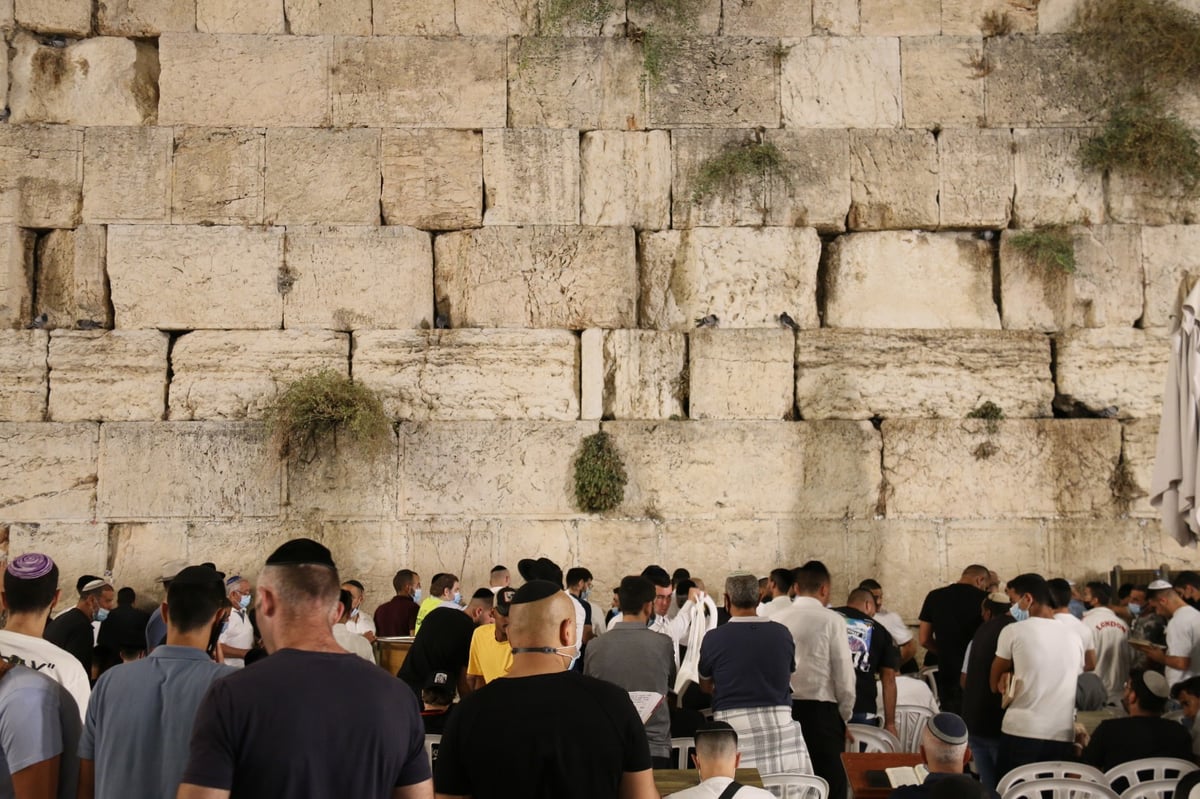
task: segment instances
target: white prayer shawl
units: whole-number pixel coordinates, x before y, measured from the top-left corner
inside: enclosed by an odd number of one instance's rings
[[[1200,531],[1200,520],[1197,516],[1197,459],[1200,452],[1200,414],[1197,403],[1200,398],[1200,332],[1197,328],[1197,313],[1200,309],[1200,282],[1188,294],[1173,322],[1170,339],[1171,355],[1163,398],[1163,409],[1150,492],[1152,505],[1161,509],[1164,529],[1182,545],[1195,547]]]

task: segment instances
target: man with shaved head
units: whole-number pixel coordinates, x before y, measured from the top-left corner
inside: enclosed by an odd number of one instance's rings
[[[510,606],[508,636],[513,656],[511,670],[463,700],[448,722],[438,753],[435,778],[436,796],[445,798],[501,799],[516,796],[538,799],[554,797],[644,799],[656,796],[645,729],[626,692],[612,684],[569,671],[577,655],[575,604],[560,586],[548,581],[530,580],[515,593]]]

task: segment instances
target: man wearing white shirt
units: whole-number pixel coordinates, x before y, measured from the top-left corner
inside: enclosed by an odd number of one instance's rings
[[[1064,578],[1054,578],[1047,581],[1048,586],[1054,607],[1054,618],[1069,629],[1082,640],[1084,648],[1084,660],[1083,665],[1084,671],[1093,671],[1096,663],[1096,649],[1091,628],[1070,612],[1069,607],[1072,591],[1070,583]]]
[[[773,570],[768,577],[767,589],[770,599],[758,606],[757,615],[762,617],[771,618],[781,610],[791,606],[792,602],[789,593],[792,586],[792,573],[790,569],[778,568]]]
[[[1119,707],[1124,690],[1124,685],[1130,674],[1130,650],[1127,644],[1129,627],[1109,606],[1112,596],[1110,587],[1102,582],[1088,582],[1081,595],[1087,608],[1082,621],[1091,629],[1096,649],[1096,663],[1095,672],[1101,679],[1108,694],[1108,704]]]
[[[883,603],[883,590],[881,585],[877,580],[869,578],[861,581],[858,587],[870,591],[876,604],[876,611],[874,620],[884,626],[892,637],[894,642],[900,650],[900,660],[902,665],[913,659],[917,651],[917,643],[912,630],[898,613],[884,608]]]
[[[730,725],[724,722],[713,722],[696,731],[694,761],[701,780],[698,785],[669,795],[668,799],[718,799],[726,794],[735,782],[734,778],[742,757],[738,749],[738,734]],[[728,795],[736,799],[771,799],[774,795],[765,790],[751,786],[740,786]]]
[[[339,602],[342,612],[337,623],[332,626],[332,631],[335,641],[345,650],[373,663],[375,662],[374,653],[371,645],[366,638],[349,630],[347,622],[350,618],[350,610],[353,604],[351,592],[344,588],[340,592]]]
[[[509,587],[511,582],[509,570],[505,566],[497,564],[490,570],[490,581],[489,588],[494,594],[503,588]]]
[[[254,645],[254,630],[249,618],[248,610],[252,599],[249,581],[239,576],[234,576],[226,579],[227,597],[232,607],[219,641],[225,664],[237,668],[244,667],[244,657]]]
[[[354,580],[349,580],[341,585],[341,590],[349,592],[352,598],[352,604],[348,609],[349,617],[345,624],[347,632],[357,635],[364,636],[368,643],[374,642],[376,628],[373,618],[361,608],[365,595],[365,589],[361,582]]]
[[[1156,580],[1148,586],[1148,604],[1159,615],[1169,619],[1166,630],[1166,651],[1150,646],[1130,644],[1143,653],[1152,662],[1164,665],[1164,675],[1171,686],[1200,673],[1200,612],[1186,603],[1166,580]]]

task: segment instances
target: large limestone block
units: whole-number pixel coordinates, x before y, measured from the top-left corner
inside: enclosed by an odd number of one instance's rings
[[[354,335],[354,366],[356,378],[379,392],[392,418],[417,421],[440,420],[537,419],[567,421],[579,419],[579,340],[568,330],[495,330],[363,331]]]
[[[796,3],[791,0],[725,0],[722,5],[722,34],[734,36],[801,38],[812,34],[812,16],[810,3]]]
[[[1001,321],[992,296],[992,253],[987,243],[969,234],[910,231],[890,231],[842,236],[830,246],[827,256],[825,325],[831,327],[913,329],[963,328],[998,329]]]
[[[935,36],[901,38],[901,52],[904,122],[907,127],[932,129],[939,127],[974,127],[984,124],[986,67],[982,37]]]
[[[1109,105],[1110,81],[1071,45],[1069,36],[1005,36],[986,39],[984,46],[987,67],[986,88],[987,126],[992,127],[1046,127],[1090,125],[1102,120]]]
[[[373,34],[377,36],[448,36],[457,34],[455,20],[455,0],[373,0],[372,5]]]
[[[644,11],[636,0],[633,4],[609,2],[605,0],[586,0],[582,3],[564,3],[559,0],[534,0],[538,6],[538,35],[544,37],[556,36],[567,37],[624,36],[627,32],[634,33],[645,26],[638,26],[636,16]],[[701,0],[703,7],[694,7],[692,19],[697,28],[701,27],[707,32],[715,32],[711,14],[714,0]],[[512,4],[514,0],[500,0]],[[626,19],[632,15],[636,19]]]
[[[683,553],[693,580],[698,578],[704,581],[707,591],[720,603],[726,578],[735,571],[748,571],[754,574],[766,576],[774,564],[804,562],[785,559],[780,552],[780,524],[773,520],[681,519],[664,521],[658,525],[660,534],[651,538],[659,543],[659,550],[654,559],[646,562],[675,562]],[[615,575],[625,571],[637,571],[627,567],[635,561],[626,561],[624,566],[619,557],[614,564],[613,583],[620,584]]]
[[[49,366],[52,377],[49,388],[49,419],[61,422],[86,421],[157,421],[163,419],[168,373],[168,334],[157,331],[77,331],[56,330],[52,333],[49,345]]]
[[[172,188],[172,221],[176,224],[261,224],[264,212],[265,152],[265,131],[259,130],[208,128],[182,128],[177,132],[174,146]]]
[[[1132,327],[1143,314],[1143,277],[1140,229],[1133,226],[1104,225],[1092,227],[1076,227],[1069,229],[1075,255],[1075,271],[1070,273],[1054,267],[1043,267],[1012,245],[1013,238],[1022,231],[1005,231],[1001,239],[1000,276],[1002,319],[1005,328],[1047,331],[1065,330],[1071,327]]]
[[[347,334],[320,330],[287,330],[283,331],[197,331],[177,337],[171,349],[172,376],[167,417],[173,421],[212,419],[262,419],[271,404],[292,381],[303,374],[329,370],[347,376],[349,368],[349,339]]]
[[[865,230],[936,227],[939,217],[938,197],[939,185],[937,142],[931,132],[917,130],[892,131],[852,131],[850,136],[851,190],[849,228]]]
[[[357,129],[336,131],[298,128],[268,130],[266,136],[265,216],[268,224],[378,224],[380,216],[380,136],[379,130]]]
[[[168,222],[171,191],[171,163],[173,148],[173,132],[170,128],[139,126],[135,127],[90,127],[84,132],[83,151],[83,221],[91,223],[132,222]]]
[[[13,556],[30,552],[42,552],[52,557],[58,570],[61,594],[58,607],[64,605],[73,606],[73,599],[77,598],[74,588],[75,579],[84,574],[100,575],[109,567],[109,525],[93,520],[76,522],[20,523],[8,527],[8,552]],[[161,575],[161,561],[157,566]],[[155,588],[162,590],[160,584]]]
[[[41,422],[45,416],[48,372],[47,356],[48,332],[41,330],[0,330],[0,373],[6,377],[0,385],[0,420],[7,422]]]
[[[168,125],[252,126],[275,127],[298,126],[323,127],[330,122],[329,78],[331,66],[331,38],[325,37],[253,36],[192,34],[164,34],[159,40],[161,70],[160,81],[159,123]]]
[[[368,36],[372,34],[372,0],[283,0],[289,33],[300,35],[319,35],[323,34]]]
[[[106,272],[106,228],[98,225],[83,225],[74,230],[55,230],[41,239],[37,247],[36,303],[35,316],[46,315],[48,328],[70,328],[82,323],[86,326],[112,327],[112,320]]]
[[[1193,224],[1200,219],[1200,197],[1194,189],[1183,182],[1155,180],[1118,168],[1107,172],[1107,209],[1113,221],[1160,226],[1179,223]],[[1194,128],[1196,122],[1189,120]]]
[[[581,200],[580,223],[591,226],[629,226],[641,230],[667,228],[670,224],[671,170],[671,140],[668,131],[629,132],[600,130],[583,133],[580,147],[580,188]]]
[[[860,32],[860,0],[812,0],[813,33],[819,36],[858,36]]]
[[[28,424],[16,423],[0,423],[0,496],[4,497],[2,515],[6,521],[92,520],[95,516],[99,429],[99,425],[88,423],[62,424],[37,422]]]
[[[42,33],[61,34],[72,36],[86,36],[90,33],[92,12],[90,0],[14,0],[15,21],[22,28]]]
[[[340,575],[345,578],[358,579],[365,587],[364,604],[372,610],[393,595],[392,580],[401,563],[412,563],[408,556],[407,525],[392,521],[323,521],[321,528],[325,545],[329,547],[338,566]],[[381,558],[378,553],[388,553]],[[395,490],[395,479],[391,484]]]
[[[438,312],[446,315],[453,327],[533,327],[581,330],[591,327],[618,328],[637,326],[637,264],[633,230],[626,228],[588,228],[543,226],[512,229],[489,228],[445,234],[435,240],[435,291]]]
[[[1037,11],[1037,29],[1039,34],[1070,33],[1076,18],[1076,13],[1081,0],[1039,0]]]
[[[767,184],[767,224],[779,226],[812,227],[823,233],[844,231],[851,202],[851,158],[848,132],[836,130],[778,130],[765,132],[765,142],[776,145],[785,160],[785,174],[769,176]]]
[[[688,389],[687,371],[688,347],[687,337],[684,333],[641,330],[611,330],[603,333],[601,358],[602,378],[602,416],[612,419],[665,419],[684,416]]]
[[[953,331],[818,330],[800,332],[796,344],[796,397],[801,417],[807,420],[930,417],[963,418],[986,401],[994,402],[1008,418],[1050,417],[1054,388],[1050,365],[1050,344],[1044,336],[1027,333]]]
[[[788,51],[782,60],[781,75],[782,82],[781,97],[783,123],[788,127],[855,128],[887,128],[899,126],[902,120],[900,52],[899,39],[878,37],[812,37],[805,39],[784,41]]]
[[[10,32],[15,25],[14,16],[14,0],[0,0],[0,31]]]
[[[816,303],[817,271],[821,247],[817,233],[809,228],[712,229],[699,228],[688,231],[669,231],[641,234],[642,275],[641,280],[640,320],[643,327],[664,330],[689,330],[701,318],[715,313],[723,327],[776,327],[780,312],[787,312],[801,328],[819,327]]]
[[[488,129],[483,132],[483,174],[485,194],[484,225],[574,225],[579,223],[579,193],[580,171],[579,134],[574,130],[514,129]]]
[[[1170,326],[1182,300],[1194,285],[1200,273],[1200,226],[1171,225],[1162,227],[1141,227],[1141,252],[1145,286],[1144,310],[1141,322],[1145,328],[1164,328]]]
[[[114,579],[120,586],[131,586],[144,601],[148,596],[157,600],[163,593],[162,584],[156,580],[161,576],[164,562],[185,557],[187,553],[187,525],[179,520],[169,522],[131,523],[104,525],[109,532],[105,542],[105,568],[112,568]],[[232,570],[232,565],[226,558],[220,558],[223,569],[231,569],[228,573],[232,575],[241,572]],[[112,553],[109,561],[109,540]]]
[[[941,13],[942,9],[941,0],[911,0],[899,3],[892,0],[861,0],[859,12],[859,32],[864,36],[932,36],[942,33]]]
[[[196,15],[197,29],[204,33],[227,34],[285,34],[289,29],[282,0],[196,0]]]
[[[941,226],[945,228],[1005,228],[1011,216],[1015,183],[1013,159],[1013,142],[1011,133],[1005,130],[946,129],[938,134],[939,181],[938,200]]]
[[[424,229],[445,230],[480,227],[482,218],[483,175],[482,134],[474,131],[408,129],[389,129],[382,132],[382,209],[385,222],[390,225],[408,225]]]
[[[867,422],[710,421],[706,422],[611,422],[603,424],[623,458],[628,475],[622,513],[637,513],[649,508],[665,519],[696,516],[751,518],[772,514],[796,514],[811,518],[868,517],[874,513],[880,480],[880,435]]]
[[[11,225],[0,225],[0,328],[23,328],[32,320],[34,261],[36,237],[33,232]]]
[[[79,224],[83,176],[83,134],[81,130],[62,126],[18,125],[0,125],[0,222],[11,222],[27,228],[72,228]]]
[[[1130,328],[1098,328],[1069,331],[1056,338],[1056,377],[1058,392],[1064,398],[1097,412],[1108,409],[1110,414],[1123,419],[1138,418],[1158,418],[1161,414],[1163,389],[1171,353],[1168,338],[1160,331],[1148,331]]]
[[[472,129],[505,127],[506,119],[505,40],[497,38],[346,37],[335,40],[331,94],[335,126],[438,127]]]
[[[942,0],[942,33],[946,35],[974,35],[994,32],[990,20],[997,19],[1005,21],[1010,27],[1012,33],[1030,34],[1037,31],[1040,9],[1038,0]]]
[[[101,35],[152,38],[166,32],[193,32],[196,28],[196,0],[104,0],[96,4],[96,16],[97,30]]]
[[[689,418],[695,419],[788,419],[792,417],[795,401],[795,334],[789,329],[748,329],[736,330],[698,329],[689,334]]]
[[[657,46],[671,49],[661,59],[660,74],[648,80],[649,123],[655,127],[717,127],[774,128],[780,126],[779,86],[776,71],[778,43],[775,39],[721,37],[679,37]]]
[[[916,626],[925,595],[930,588],[958,579],[958,573],[965,564],[961,564],[951,579],[946,576],[946,537],[943,529],[935,523],[877,518],[815,525],[805,521],[780,521],[782,549],[792,557],[785,557],[784,563],[802,563],[811,558],[826,559],[831,569],[835,596],[851,591],[864,576],[879,580],[883,588],[885,607],[897,612],[912,626]],[[792,549],[787,546],[788,533],[794,530],[798,540]],[[915,573],[923,576],[919,582],[911,579]]]
[[[1107,580],[1114,564],[1125,568],[1156,568],[1163,564],[1173,574],[1194,567],[1193,550],[1181,546],[1170,536],[1165,534],[1159,519],[1122,519],[1100,522],[1063,519],[1045,522],[1050,548],[1050,566],[1052,573],[1077,574],[1084,578]]]
[[[1049,567],[1049,539],[1043,522],[1032,520],[952,520],[944,523],[941,531],[944,538],[947,561],[946,582],[955,580],[967,564],[982,563],[1000,574],[1002,586],[1008,579],[1022,573],[1064,574]],[[920,607],[919,603],[914,608],[914,618]]]
[[[1068,224],[1099,224],[1105,221],[1102,175],[1084,170],[1078,156],[1084,134],[1075,129],[1014,130],[1015,157],[1014,166],[1016,189],[1012,218],[1020,228]]]
[[[277,517],[280,509],[282,486],[280,462],[262,424],[244,422],[161,422],[153,423],[108,423],[102,429],[100,448],[99,515],[112,521],[205,518]]]
[[[574,503],[573,463],[582,439],[598,430],[597,422],[457,421],[453,422],[405,422],[400,425],[400,486],[403,514],[452,516],[567,515],[578,513]]]
[[[690,0],[685,4],[662,3],[655,0],[627,0],[627,20],[641,30],[666,30],[676,34],[684,30],[704,35],[716,35],[719,31],[723,2],[719,0]]]
[[[1121,437],[1120,424],[1114,420],[918,420],[905,419],[883,421],[883,471],[887,486],[886,514],[890,518],[964,518],[1113,517],[1116,509],[1109,482],[1120,456]]]
[[[328,450],[310,462],[298,461],[289,464],[287,479],[287,514],[291,519],[377,520],[395,518],[398,506],[398,459],[394,435],[389,430],[389,440],[377,449],[351,443],[339,437],[335,449]]]
[[[604,349],[605,331],[593,327],[580,333],[580,420],[598,420],[603,416],[604,388]]]
[[[1128,503],[1128,515],[1137,518],[1161,518],[1161,510],[1150,505],[1151,482],[1156,459],[1159,430],[1159,418],[1132,420],[1122,423],[1123,437],[1122,460],[1125,468],[1122,481],[1115,486],[1113,490],[1120,489],[1119,498]]]
[[[704,227],[763,226],[769,213],[768,192],[765,174],[754,172],[738,173],[728,183],[701,197],[696,191],[700,176],[706,167],[732,153],[758,143],[758,132],[744,129],[697,130],[677,129],[671,132],[672,146],[672,225],[677,228]]]
[[[286,328],[324,328],[342,330],[362,328],[413,328],[433,325],[433,278],[432,245],[427,233],[404,227],[288,228],[286,246],[286,267],[291,286],[284,298],[283,319]]]
[[[459,33],[464,36],[526,35],[536,33],[538,20],[538,0],[455,0],[455,22]]]
[[[176,535],[183,535],[187,561],[192,562],[219,562],[228,574],[244,574],[253,582],[262,569],[266,558],[280,545],[293,538],[306,537],[321,541],[325,539],[324,528],[319,519],[304,521],[291,519],[249,520],[224,518],[219,520],[197,520],[184,522],[171,520],[151,521],[146,526],[170,536],[173,541]],[[335,562],[341,563],[335,552]]]
[[[641,49],[627,37],[538,37],[511,38],[508,55],[508,122],[511,127],[537,127],[622,130],[645,126],[647,118]]]
[[[282,320],[282,301],[278,289],[283,256],[282,229],[267,229],[146,225],[142,226],[109,226],[107,263],[116,325],[122,328],[156,327],[160,329],[181,330],[200,328],[277,329]]]

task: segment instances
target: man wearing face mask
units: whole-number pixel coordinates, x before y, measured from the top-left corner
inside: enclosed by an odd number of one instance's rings
[[[79,587],[80,595],[75,607],[58,616],[47,624],[44,635],[45,640],[71,653],[82,665],[86,674],[91,675],[93,662],[94,634],[92,623],[100,613],[102,596],[105,588],[112,588],[103,579],[95,578]]]
[[[448,573],[438,573],[432,578],[429,596],[420,602],[412,632],[416,636],[428,614],[435,609],[445,607],[461,609],[462,605],[462,597],[459,579],[456,575]]]
[[[1004,593],[993,593],[982,603],[981,614],[984,621],[971,640],[964,662],[962,673],[963,698],[962,703],[962,717],[968,728],[969,738],[968,742],[982,783],[993,791],[1004,774],[998,770],[1001,730],[1004,713],[999,695],[990,689],[990,672],[1001,632],[1015,620],[1009,613],[1010,601]]]
[[[378,607],[374,615],[376,627],[376,635],[383,637],[405,636],[412,635],[422,596],[420,575],[408,569],[402,569],[396,573],[392,582],[395,595],[392,599]]]
[[[234,576],[226,580],[227,595],[231,610],[226,621],[226,625],[220,636],[219,641],[225,664],[238,668],[243,668],[245,655],[254,647],[254,630],[250,620],[248,611],[252,598],[250,583],[240,576]]]
[[[353,604],[349,610],[349,619],[346,623],[346,628],[349,633],[363,636],[369,642],[374,642],[376,634],[376,626],[374,620],[362,607],[365,595],[365,588],[359,580],[348,580],[342,584],[341,588],[351,594]]]

